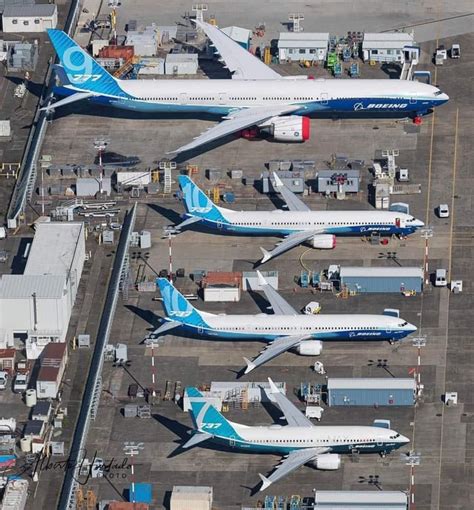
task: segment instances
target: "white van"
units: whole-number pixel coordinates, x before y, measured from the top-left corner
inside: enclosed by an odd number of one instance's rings
[[[447,281],[447,270],[445,269],[437,269],[435,275],[435,286],[440,287],[446,287],[448,282]]]

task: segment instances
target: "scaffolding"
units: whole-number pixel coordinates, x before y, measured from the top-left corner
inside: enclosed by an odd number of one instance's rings
[[[161,161],[159,164],[159,169],[163,171],[163,193],[167,194],[171,193],[172,181],[172,170],[176,170],[177,166],[176,162],[172,161]]]
[[[304,19],[304,15],[303,15],[299,13],[290,13],[288,17],[289,20],[292,24],[292,31],[296,33],[302,32],[304,29],[301,25],[301,23]]]

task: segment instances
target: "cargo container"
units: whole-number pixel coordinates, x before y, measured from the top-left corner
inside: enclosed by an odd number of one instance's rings
[[[98,52],[99,58],[109,58],[118,59],[122,58],[125,62],[126,61],[132,58],[135,54],[133,46],[126,46],[108,45],[110,46],[105,46],[101,48]]]

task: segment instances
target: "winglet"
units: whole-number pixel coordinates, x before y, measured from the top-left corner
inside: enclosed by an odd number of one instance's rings
[[[265,248],[260,247],[261,252],[262,250],[263,256],[260,262],[262,264],[266,262],[272,258],[272,257],[271,253],[264,249]]]
[[[248,374],[249,373],[256,368],[256,365],[251,361],[245,357],[243,358],[247,366],[244,372],[244,374]]]
[[[280,391],[271,378],[268,378],[268,380],[270,387],[270,393],[272,394],[276,394],[280,393]]]
[[[275,183],[275,187],[283,187],[284,185],[280,178],[279,177],[276,172],[273,172],[273,175]]]
[[[258,474],[262,482],[262,484],[259,490],[261,491],[265,491],[272,483],[269,479],[260,473]]]
[[[268,284],[264,277],[259,270],[256,270],[256,271],[258,278],[258,282],[260,286],[263,286]]]

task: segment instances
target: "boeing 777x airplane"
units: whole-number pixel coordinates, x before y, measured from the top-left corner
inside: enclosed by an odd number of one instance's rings
[[[232,79],[202,79],[124,80],[113,77],[65,33],[54,28],[47,31],[61,64],[57,68],[61,84],[55,88],[55,93],[66,97],[44,108],[50,110],[81,100],[133,111],[163,113],[210,114],[220,118],[221,122],[198,136],[191,142],[171,152],[177,154],[241,131],[254,127],[273,136],[275,140],[285,142],[302,142],[309,138],[310,117],[321,112],[341,116],[345,114],[386,116],[397,112],[405,116],[421,117],[431,109],[447,102],[449,97],[437,87],[409,80],[378,79],[367,80],[323,79],[310,80],[305,76],[293,76],[283,77],[239,45],[216,27],[204,22],[196,21],[197,27],[204,31],[232,74]]]
[[[289,350],[294,349],[301,355],[315,356],[321,353],[324,340],[347,340],[351,341],[372,340],[382,340],[397,341],[418,330],[415,326],[400,318],[392,315],[346,314],[333,314],[301,315],[258,273],[260,286],[264,292],[275,314],[235,315],[215,314],[199,311],[165,278],[159,278],[158,282],[166,314],[165,321],[151,336],[155,337],[175,328],[180,328],[198,337],[228,340],[261,340],[269,344],[253,361],[244,358],[247,364],[246,373]]]
[[[270,476],[259,475],[262,481],[261,491],[265,490],[273,483],[281,479],[301,466],[309,464],[320,470],[337,470],[341,463],[340,454],[354,453],[378,453],[384,455],[409,443],[409,439],[389,428],[389,423],[385,420],[376,420],[372,426],[315,426],[278,388],[269,378],[270,389],[266,390],[270,399],[276,403],[283,413],[288,425],[252,426],[235,423],[228,420],[194,387],[189,387],[185,390],[190,401],[190,412],[195,428],[194,434],[182,447],[187,448],[208,440],[239,451],[258,453],[273,453],[284,457]]]

